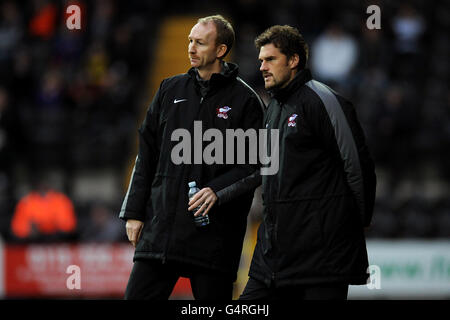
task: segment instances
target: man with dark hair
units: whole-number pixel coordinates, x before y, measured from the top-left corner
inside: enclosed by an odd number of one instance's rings
[[[227,129],[258,129],[262,126],[263,106],[260,97],[239,77],[237,65],[222,61],[234,42],[234,32],[230,23],[220,16],[200,18],[189,34],[188,54],[192,68],[186,73],[163,80],[149,108],[145,119],[139,130],[139,150],[129,187],[119,217],[125,220],[128,239],[135,247],[134,264],[125,293],[125,299],[168,299],[177,281],[180,276],[190,278],[194,299],[213,299],[228,300],[232,298],[233,283],[236,278],[246,227],[247,217],[252,201],[254,191],[261,181],[257,165],[220,163],[205,164],[190,160],[182,163],[173,160],[172,153],[177,142],[172,140],[174,132],[179,129],[187,130],[190,136],[196,139],[196,124],[201,123],[201,130],[215,129],[225,136]],[[195,226],[192,210],[197,209],[195,216],[208,214],[210,223],[206,226]],[[195,181],[201,189],[189,202],[188,195],[190,181]],[[203,141],[190,141],[189,146],[194,145],[193,151],[188,153],[196,160],[195,145],[204,145]],[[228,149],[222,146],[225,159]]]
[[[299,55],[299,62],[296,68],[299,71],[305,68],[309,57],[309,48],[303,37],[296,28],[287,25],[283,26],[276,25],[268,29],[255,39],[255,46],[259,51],[263,45],[272,44],[279,49],[281,53],[285,55],[288,59],[296,54]]]
[[[262,185],[264,211],[249,273],[249,280],[240,299],[347,299],[348,284],[365,284],[368,278],[368,261],[365,241],[364,228],[370,224],[374,204],[376,180],[374,165],[365,142],[365,138],[354,108],[350,102],[325,85],[312,79],[310,72],[307,68],[308,48],[302,36],[297,29],[289,26],[273,26],[256,38],[255,44],[259,52],[260,67],[266,88],[272,95],[264,119],[267,130],[279,130],[279,172],[275,175],[263,176]]]

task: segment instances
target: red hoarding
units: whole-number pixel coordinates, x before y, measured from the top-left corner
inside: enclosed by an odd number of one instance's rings
[[[4,249],[5,295],[9,297],[38,297],[42,296],[51,297],[123,297],[126,286],[132,267],[133,248],[128,244],[65,244],[39,245],[5,245]],[[173,293],[172,298],[179,296],[190,296],[190,285],[188,279],[180,279]]]

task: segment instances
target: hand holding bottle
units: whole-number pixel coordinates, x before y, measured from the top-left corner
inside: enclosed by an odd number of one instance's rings
[[[201,216],[206,217],[209,211],[218,199],[216,195],[212,189],[208,187],[195,191],[190,191],[188,207],[188,211],[194,211],[194,217],[199,217]],[[192,181],[189,186],[191,186]]]

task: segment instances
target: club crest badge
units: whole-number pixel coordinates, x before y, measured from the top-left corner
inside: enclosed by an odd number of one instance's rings
[[[219,118],[227,119],[228,117],[228,112],[232,109],[228,106],[224,106],[216,109],[218,119]]]
[[[294,114],[291,115],[288,119],[288,127],[295,127],[296,125],[296,119],[298,116],[298,115],[294,113]]]

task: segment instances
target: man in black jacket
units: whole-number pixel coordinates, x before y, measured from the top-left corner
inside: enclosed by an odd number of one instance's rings
[[[139,150],[128,190],[119,216],[126,221],[126,229],[129,240],[135,247],[134,264],[125,293],[125,299],[167,299],[180,276],[190,278],[193,294],[196,299],[231,299],[233,286],[237,273],[248,214],[255,189],[261,182],[257,164],[223,161],[207,164],[202,160],[207,139],[201,133],[211,128],[225,137],[228,129],[257,130],[262,126],[263,106],[261,99],[249,86],[238,77],[238,66],[222,61],[230,50],[234,40],[234,32],[230,23],[221,16],[211,16],[199,19],[189,35],[188,54],[192,68],[186,73],[163,80],[149,108],[145,119],[139,130]],[[209,215],[210,224],[202,227],[195,227],[192,209],[198,208],[196,215]],[[192,200],[188,200],[189,181],[195,181],[201,189]],[[181,130],[193,138],[181,142],[177,133]],[[224,159],[230,149],[222,144]],[[181,143],[193,148],[178,149]],[[234,151],[248,153],[248,149]]]
[[[255,45],[259,51],[260,69],[264,78],[265,86],[272,96],[264,118],[264,124],[268,130],[279,130],[279,172],[275,175],[262,177],[264,213],[249,273],[249,280],[240,299],[347,299],[348,284],[365,284],[368,278],[368,262],[364,232],[364,228],[370,224],[375,197],[376,179],[374,165],[365,142],[364,134],[352,104],[325,85],[312,79],[310,71],[306,67],[308,47],[298,30],[289,26],[273,26],[256,38]]]

